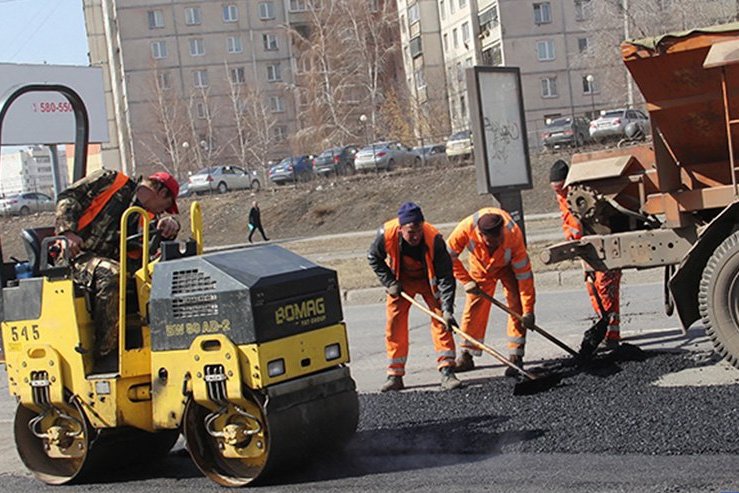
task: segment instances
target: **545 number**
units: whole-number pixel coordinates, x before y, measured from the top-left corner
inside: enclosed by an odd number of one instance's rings
[[[38,340],[40,337],[39,329],[38,325],[34,324],[29,327],[25,326],[17,327],[19,326],[11,326],[10,329],[11,340],[14,342],[25,341]]]

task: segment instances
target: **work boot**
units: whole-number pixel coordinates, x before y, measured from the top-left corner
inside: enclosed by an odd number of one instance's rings
[[[404,385],[403,380],[401,376],[389,375],[386,382],[383,385],[380,390],[382,392],[395,391],[399,391],[405,388]]]
[[[450,366],[447,366],[440,369],[441,377],[441,390],[450,390],[458,388],[463,385],[461,381],[456,378],[454,369]]]
[[[616,338],[606,338],[603,343],[603,345],[606,349],[610,350],[614,350],[619,348],[620,344],[620,340]]]
[[[475,368],[475,364],[472,355],[467,351],[463,351],[456,361],[455,372],[465,372],[473,370]]]
[[[524,364],[521,356],[517,355],[509,355],[509,361],[523,369]],[[504,374],[507,377],[516,377],[520,375],[520,372],[511,367],[507,367]]]

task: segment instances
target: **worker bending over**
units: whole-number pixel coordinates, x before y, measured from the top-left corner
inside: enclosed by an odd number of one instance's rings
[[[379,231],[368,252],[369,264],[387,291],[386,308],[387,318],[385,336],[388,361],[388,379],[381,389],[382,392],[404,389],[403,379],[409,348],[408,316],[411,303],[400,295],[402,291],[413,297],[421,295],[429,308],[443,317],[445,324],[431,318],[431,331],[437,358],[437,366],[441,374],[441,386],[444,391],[462,386],[454,373],[455,346],[451,331],[456,322],[453,317],[455,286],[451,261],[442,236],[436,228],[425,221],[420,207],[410,201],[400,206],[397,218],[386,222]]]
[[[502,283],[507,305],[515,312],[523,315],[523,323],[509,316],[507,325],[509,361],[522,367],[525,346],[526,328],[532,327],[535,322],[534,312],[535,292],[533,275],[522,232],[507,212],[496,208],[483,208],[460,222],[448,238],[448,245],[453,263],[454,276],[465,287],[466,299],[461,330],[479,342],[484,342],[491,304],[482,296],[481,291],[493,297],[498,280]],[[482,351],[466,340],[461,343],[461,354],[456,363],[456,372],[470,371],[475,367],[473,356],[480,356]],[[469,252],[469,270],[466,269],[459,257],[465,249]],[[517,376],[516,370],[509,368],[505,371],[506,376]]]

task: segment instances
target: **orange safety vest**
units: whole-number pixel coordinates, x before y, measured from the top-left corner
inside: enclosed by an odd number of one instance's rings
[[[401,270],[400,231],[400,226],[398,218],[385,222],[383,229],[384,231],[384,237],[385,249],[388,256],[387,262],[393,273],[396,279],[400,279]],[[436,228],[428,223],[423,222],[423,242],[426,246],[425,253],[425,260],[427,276],[433,292],[436,293],[437,285],[438,282],[435,274],[434,265],[434,243],[436,236],[440,234]]]
[[[574,216],[569,209],[565,195],[555,194],[557,199],[561,214],[563,232],[566,239],[571,240],[579,239],[583,236],[581,223]]]
[[[90,205],[83,213],[78,221],[77,230],[80,231],[87,227],[103,209],[114,195],[124,186],[128,183],[129,179],[124,173],[117,172],[115,180],[109,187],[96,197],[94,197]]]

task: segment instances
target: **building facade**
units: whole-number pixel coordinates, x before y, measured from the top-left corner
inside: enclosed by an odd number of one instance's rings
[[[13,152],[2,153],[2,167],[0,171],[0,195],[5,196],[25,192],[40,192],[54,197],[51,157],[49,148],[40,146],[35,146]],[[68,186],[66,157],[64,150],[59,150],[60,184],[62,189]]]

